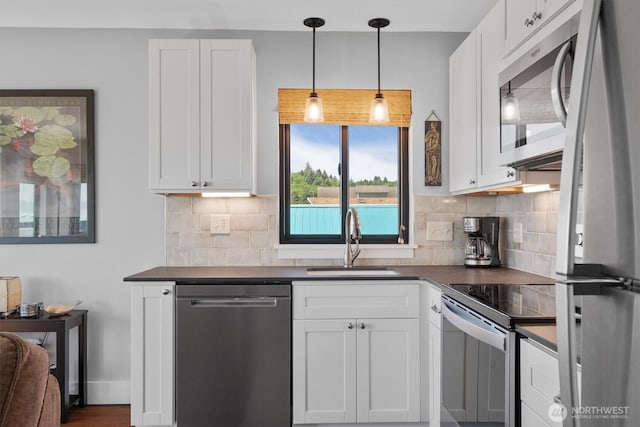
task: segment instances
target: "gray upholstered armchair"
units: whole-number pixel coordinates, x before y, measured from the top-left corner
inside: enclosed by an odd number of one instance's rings
[[[30,343],[11,333],[0,332],[0,427],[47,427],[60,426],[60,392],[57,380],[49,371],[49,359],[46,350],[34,344]]]

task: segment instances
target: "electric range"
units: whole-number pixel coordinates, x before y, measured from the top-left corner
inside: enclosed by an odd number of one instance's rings
[[[516,324],[537,323],[555,323],[555,285],[543,284],[512,285],[506,284],[478,284],[474,285],[462,284],[447,284],[442,287],[442,291],[446,295],[502,326],[508,329],[514,329]]]

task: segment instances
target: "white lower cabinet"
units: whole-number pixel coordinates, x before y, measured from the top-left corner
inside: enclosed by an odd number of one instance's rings
[[[429,422],[431,427],[440,426],[441,420],[441,366],[442,344],[441,315],[441,290],[436,286],[431,284],[429,287],[429,300],[428,304],[429,308],[429,368],[430,386],[429,411],[430,417]]]
[[[293,424],[326,423],[414,422],[420,421],[420,346],[418,308],[418,286],[414,285],[373,283],[347,284],[305,282],[294,286],[293,359]],[[337,307],[337,312],[352,312],[354,317],[334,318]],[[295,318],[296,314],[305,312],[311,310],[314,318]],[[385,318],[396,310],[397,318]],[[376,307],[382,314],[378,318]]]
[[[557,353],[530,339],[520,339],[520,363],[521,427],[529,427],[562,426],[562,422],[553,422],[549,416],[549,409],[560,395],[559,372],[558,358]],[[578,385],[580,390],[581,376],[581,369],[578,364]]]
[[[175,424],[174,375],[174,282],[136,282],[130,284],[131,330],[131,426],[170,426]]]

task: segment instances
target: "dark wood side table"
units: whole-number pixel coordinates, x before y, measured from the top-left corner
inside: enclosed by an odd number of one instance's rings
[[[51,317],[44,310],[38,318],[21,318],[16,313],[6,318],[0,318],[0,331],[13,332],[56,332],[56,366],[54,374],[59,383],[61,395],[61,422],[66,424],[68,417],[68,409],[77,402],[80,407],[84,407],[87,402],[86,396],[87,386],[87,310],[73,310],[67,315]],[[78,327],[78,371],[79,390],[77,395],[69,395],[69,330]]]

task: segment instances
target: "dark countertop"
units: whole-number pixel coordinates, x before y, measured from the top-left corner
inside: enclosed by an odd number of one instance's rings
[[[515,327],[517,332],[542,344],[552,350],[557,352],[557,329],[555,324],[534,324],[524,325],[520,324]]]
[[[387,266],[398,272],[398,276],[311,276],[306,273],[307,267],[271,266],[267,267],[258,266],[218,267],[193,266],[160,266],[123,278],[126,282],[147,281],[178,281],[184,283],[231,283],[235,282],[252,283],[272,283],[281,281],[306,280],[413,280],[423,279],[439,283],[486,284],[555,284],[553,279],[504,267],[490,268],[469,268],[462,266]]]
[[[522,335],[535,341],[556,352],[557,352],[557,329],[555,324],[532,324],[528,325],[516,325],[516,331]],[[581,355],[581,335],[580,330],[581,326],[579,322],[576,325],[576,341],[578,362],[580,363]]]

